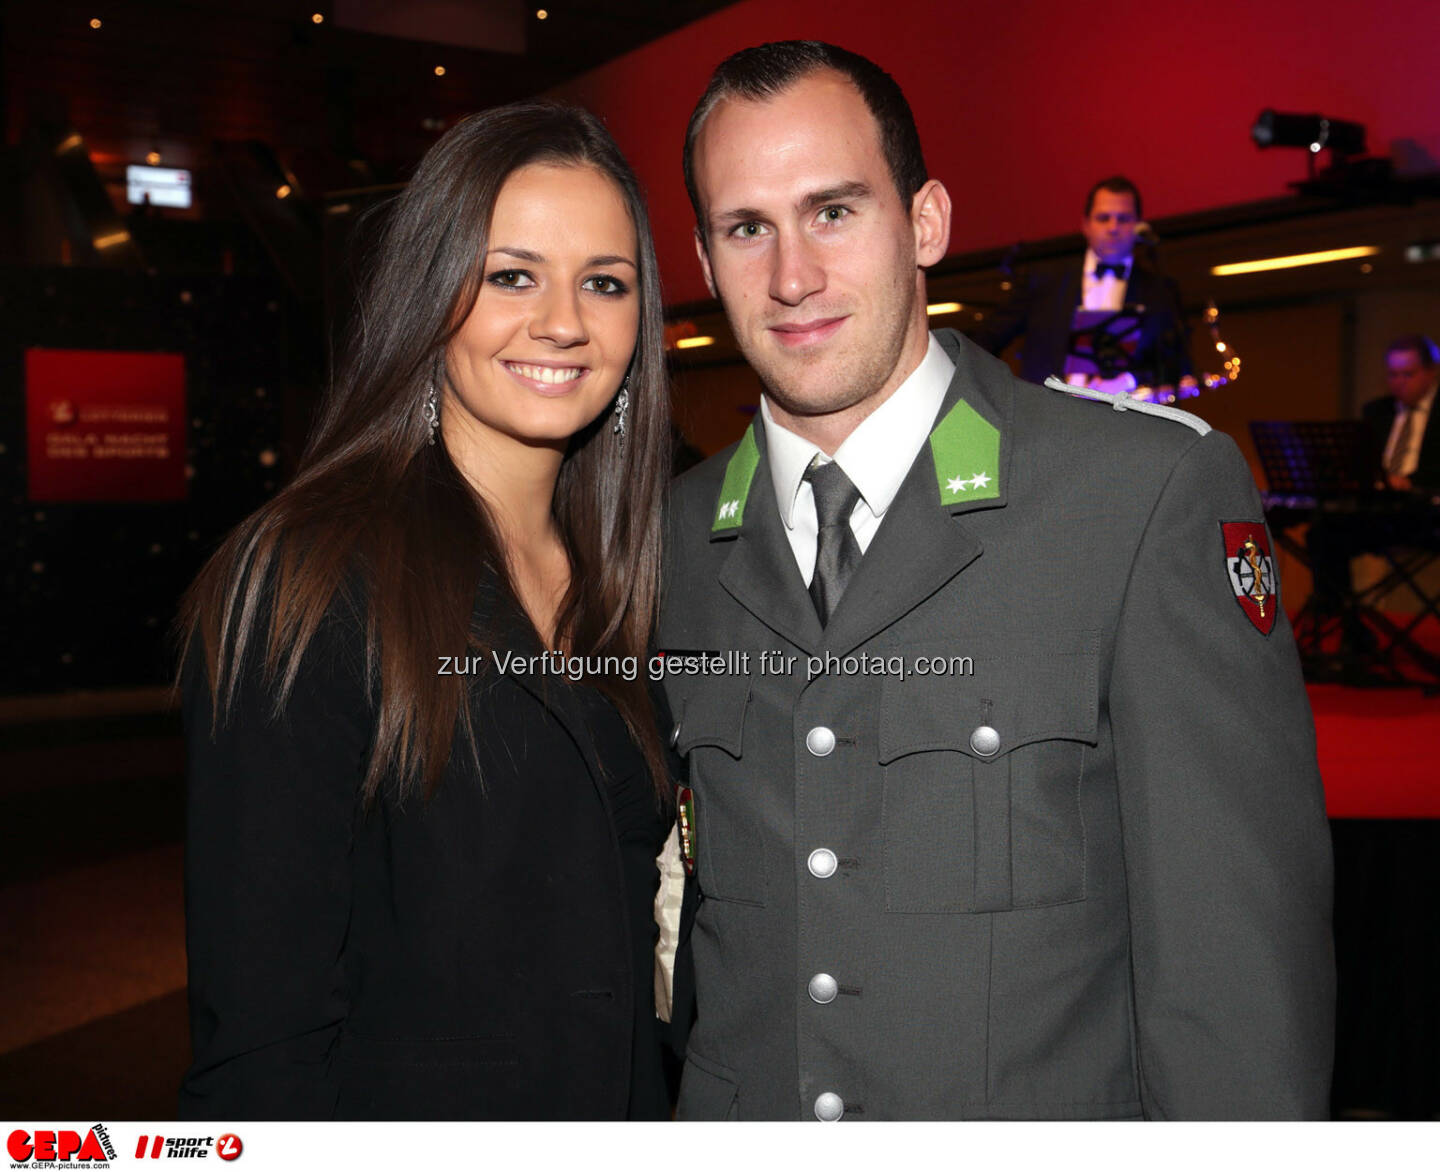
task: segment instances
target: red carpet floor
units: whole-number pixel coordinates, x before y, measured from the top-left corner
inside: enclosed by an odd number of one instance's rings
[[[1308,685],[1315,722],[1320,766],[1330,818],[1440,818],[1440,697],[1425,697],[1419,688],[1357,688],[1334,685]]]

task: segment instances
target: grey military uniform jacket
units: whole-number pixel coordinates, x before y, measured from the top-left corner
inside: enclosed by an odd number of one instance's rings
[[[887,513],[827,628],[821,628],[783,531],[765,461],[763,427],[682,478],[672,492],[659,646],[672,662],[664,683],[688,773],[698,910],[690,934],[698,1007],[678,1104],[681,1119],[1314,1118],[1326,1115],[1334,1027],[1330,848],[1311,719],[1252,480],[1232,440],[1217,432],[1028,384],[958,334],[939,335],[956,368],[933,433]],[[1255,538],[1245,555],[1231,557],[1234,533]]]

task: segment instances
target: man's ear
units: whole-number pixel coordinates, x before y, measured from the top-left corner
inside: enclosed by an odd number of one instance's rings
[[[694,231],[694,240],[697,255],[707,287],[712,297],[718,298],[718,294],[714,280],[710,260],[700,226],[697,225]]]
[[[943,258],[948,250],[951,221],[951,202],[947,191],[939,180],[931,179],[913,196],[911,215],[916,241],[917,263],[922,267],[930,267]]]

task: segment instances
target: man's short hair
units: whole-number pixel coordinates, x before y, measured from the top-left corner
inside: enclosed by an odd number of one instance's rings
[[[719,64],[694,109],[687,126],[683,155],[684,180],[698,222],[705,218],[696,185],[693,167],[694,145],[707,117],[721,101],[731,98],[760,102],[776,96],[814,72],[829,68],[843,75],[856,87],[876,122],[879,137],[895,186],[907,211],[913,197],[929,178],[913,113],[899,85],[887,72],[863,56],[821,41],[796,41],[770,42],[739,51]]]
[[[1139,190],[1133,182],[1123,175],[1115,175],[1100,180],[1093,185],[1087,194],[1084,211],[1084,215],[1087,219],[1091,214],[1096,194],[1103,189],[1116,194],[1130,194],[1133,198],[1137,221],[1143,218],[1142,201]]]
[[[1440,350],[1432,339],[1420,333],[1409,333],[1396,338],[1386,347],[1386,354],[1397,352],[1412,351],[1417,354],[1422,368],[1433,369],[1440,361]]]

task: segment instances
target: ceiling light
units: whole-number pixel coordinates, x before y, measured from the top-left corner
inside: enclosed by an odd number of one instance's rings
[[[94,30],[99,30],[102,26],[102,21],[98,18],[92,18],[89,23],[90,27]]]
[[[932,316],[955,313],[961,311],[964,307],[962,303],[950,301],[952,302],[945,302],[928,304],[926,308],[927,315]]]
[[[324,14],[317,12],[312,14],[311,19],[314,24],[318,25],[324,23]]]
[[[446,75],[446,70],[444,66],[436,66],[434,69],[435,76],[442,77]]]
[[[158,166],[163,158],[158,150],[151,150],[146,154],[145,159],[146,163],[151,166]]]
[[[1211,268],[1211,274],[1217,276],[1239,275],[1307,266],[1376,255],[1381,250],[1375,246],[1358,246],[1352,247],[1218,265]]]
[[[535,16],[537,20],[541,20],[542,21],[547,19],[549,14],[547,10],[543,8],[536,10]]]
[[[713,336],[704,336],[704,335],[678,339],[675,344],[677,349],[688,349],[706,347],[714,344],[715,340]]]
[[[276,198],[284,200],[292,194],[292,187],[288,184],[282,184],[275,192]]]

